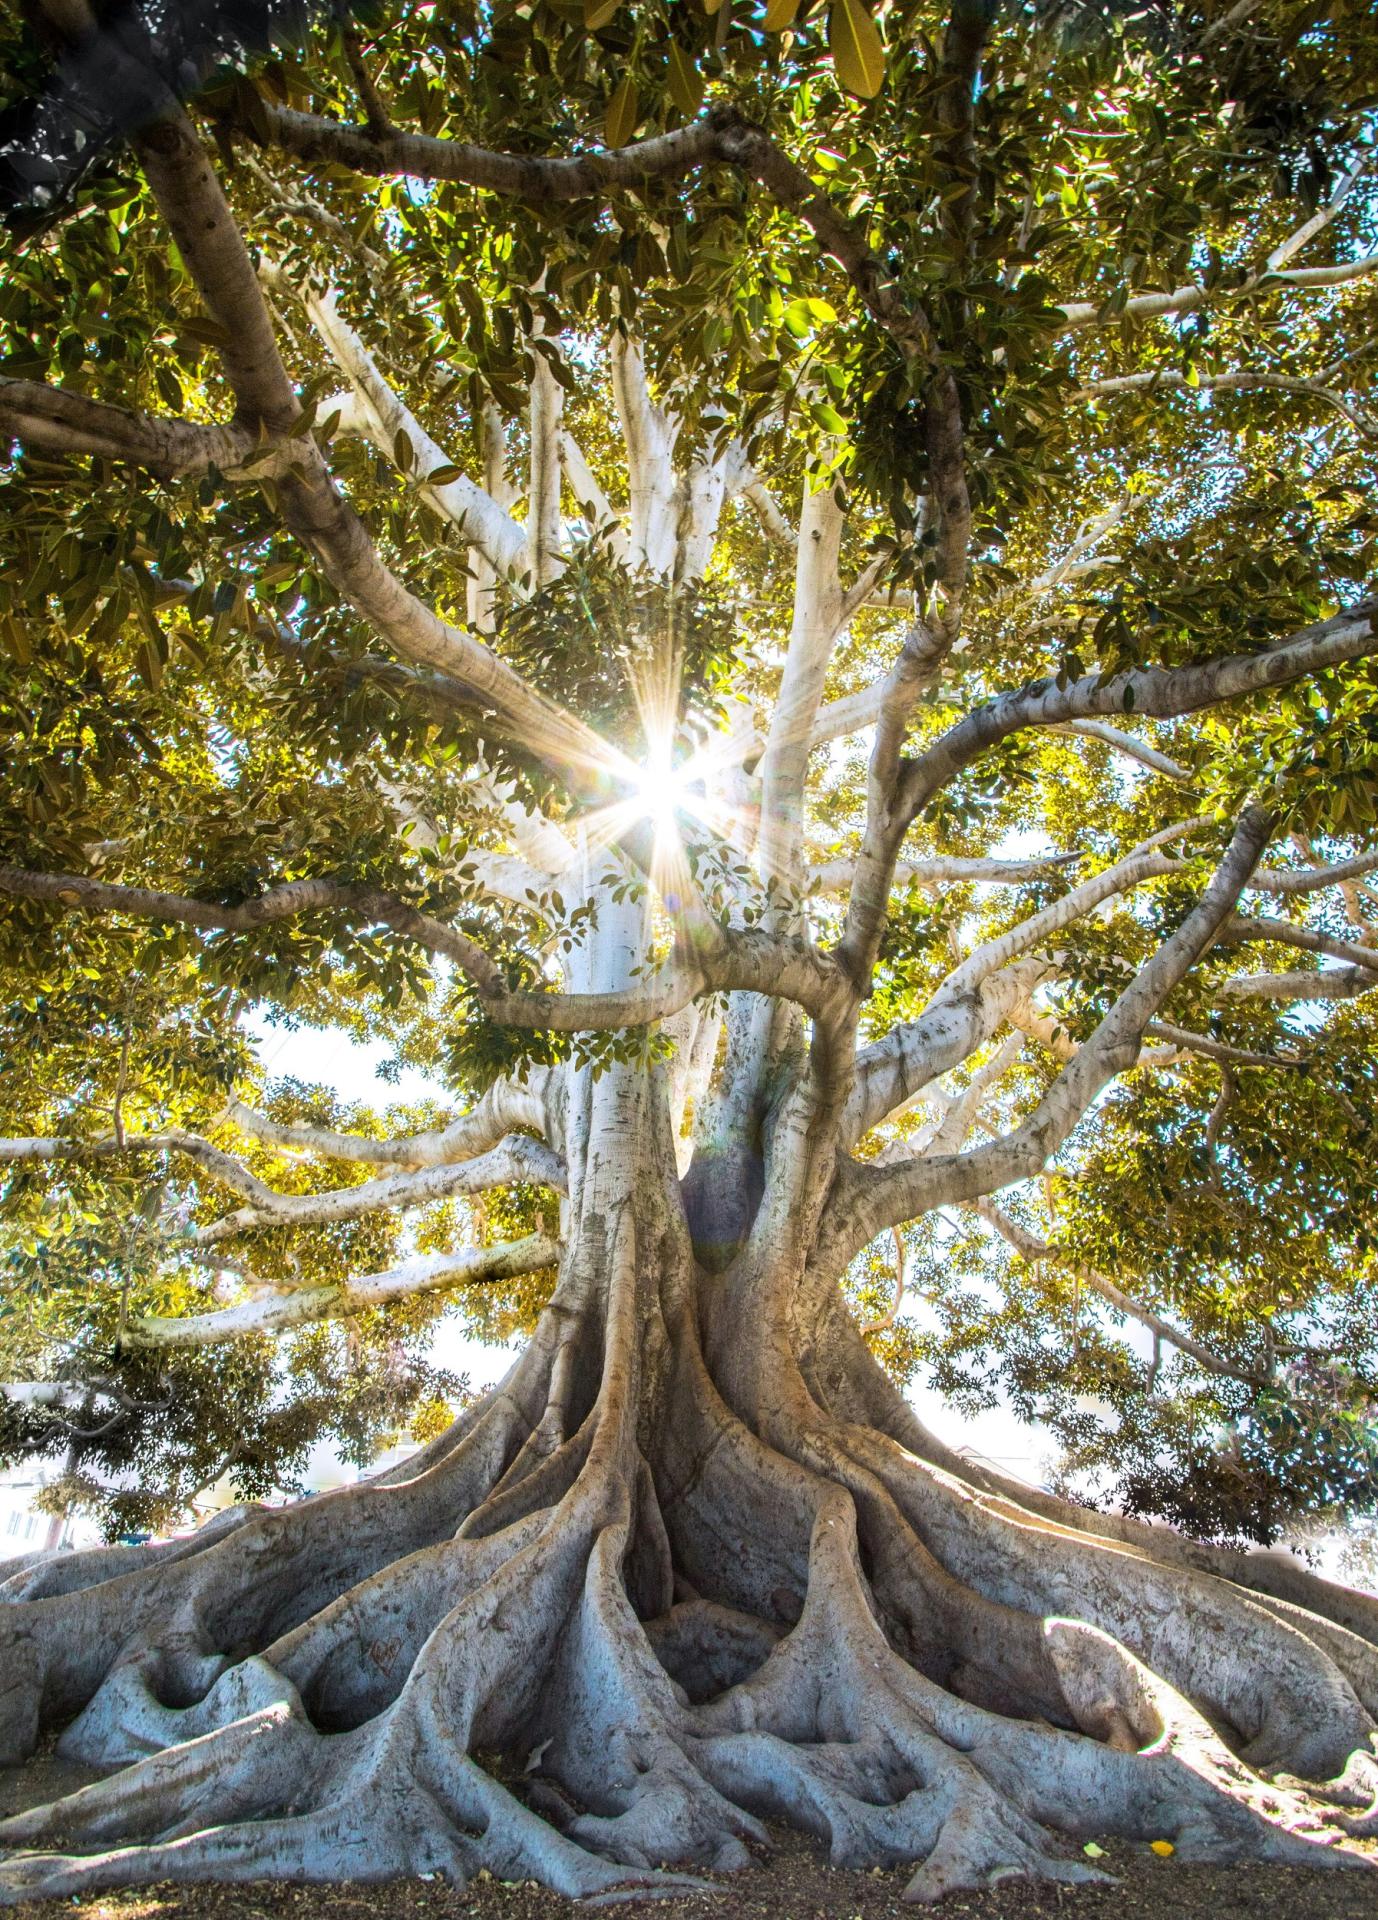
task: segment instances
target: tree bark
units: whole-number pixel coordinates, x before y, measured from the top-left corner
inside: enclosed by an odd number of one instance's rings
[[[766,1819],[784,1818],[823,1837],[837,1865],[915,1865],[909,1894],[921,1900],[1011,1874],[1093,1878],[1079,1844],[1094,1833],[1171,1839],[1185,1857],[1363,1863],[1348,1841],[1375,1828],[1378,1604],[1292,1569],[1204,1550],[1167,1531],[1087,1514],[958,1462],[927,1435],[876,1366],[835,1292],[805,1325],[796,1276],[744,1245],[725,1267],[694,1245],[677,1166],[665,1070],[628,1063],[572,1075],[564,1141],[572,1174],[560,1284],[527,1349],[502,1384],[404,1469],[280,1510],[234,1509],[176,1545],[40,1557],[7,1581],[0,1728],[10,1762],[59,1725],[61,1753],[113,1772],[93,1787],[0,1824],[3,1891],[13,1899],[172,1879],[385,1877],[423,1872],[534,1877],[572,1896],[745,1865]],[[581,987],[605,987],[639,946],[638,908],[604,915]],[[478,1763],[476,1752],[505,1755],[519,1788]]]

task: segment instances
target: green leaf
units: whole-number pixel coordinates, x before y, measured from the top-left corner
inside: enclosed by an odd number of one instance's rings
[[[829,45],[837,75],[843,86],[864,99],[874,98],[880,91],[884,77],[884,48],[876,26],[862,0],[833,0],[829,15]]]
[[[841,436],[847,433],[847,423],[843,416],[833,407],[825,403],[815,403],[810,408],[811,417],[827,432]]]
[[[668,62],[668,85],[672,101],[686,119],[695,119],[702,105],[705,89],[704,80],[696,65],[676,42],[672,42],[669,49]]]
[[[395,465],[404,474],[410,473],[414,465],[415,454],[412,444],[405,430],[399,430],[394,441],[393,454]]]
[[[464,477],[464,471],[462,467],[452,464],[443,464],[429,471],[425,477],[425,484],[432,486],[444,486]]]
[[[596,31],[609,22],[618,10],[619,0],[584,0],[584,26],[590,32]]]
[[[781,33],[792,24],[798,12],[801,0],[768,0],[763,24],[766,32]]]
[[[640,115],[639,98],[634,80],[629,74],[619,83],[608,104],[605,119],[605,138],[607,146],[614,149],[627,145],[635,131]]]

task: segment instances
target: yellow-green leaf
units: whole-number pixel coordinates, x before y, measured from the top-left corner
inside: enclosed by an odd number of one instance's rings
[[[703,11],[710,16],[716,15],[719,11],[723,3],[723,0],[702,0]]]
[[[705,89],[704,81],[695,64],[677,43],[672,42],[669,49],[668,64],[668,85],[672,101],[686,119],[694,119],[702,105]]]
[[[782,32],[792,24],[798,11],[801,0],[768,0],[763,24],[767,32],[778,33]]]
[[[596,31],[608,23],[617,11],[621,0],[584,0],[584,26],[589,31]]]
[[[621,81],[610,99],[605,116],[605,142],[610,149],[624,147],[632,137],[640,116],[639,101],[635,83],[628,75]]]
[[[874,98],[879,92],[884,78],[884,50],[877,28],[862,0],[832,0],[829,18],[829,44],[838,78],[847,89],[864,98]]]

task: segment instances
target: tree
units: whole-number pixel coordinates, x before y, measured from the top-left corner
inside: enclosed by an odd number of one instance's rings
[[[11,1446],[69,1438],[74,1462],[178,1461],[182,1499],[246,1407],[240,1478],[254,1492],[324,1419],[367,1441],[416,1398],[428,1323],[452,1294],[533,1326],[514,1370],[400,1469],[282,1510],[240,1505],[184,1541],[36,1558],[6,1584],[3,1751],[19,1759],[47,1726],[110,1779],[0,1826],[11,1895],[176,1878],[501,1872],[586,1895],[697,1863],[732,1867],[775,1815],[822,1833],[839,1863],[915,1862],[915,1899],[1017,1873],[1081,1880],[1088,1833],[1173,1839],[1185,1855],[1363,1863],[1346,1841],[1373,1828],[1378,1602],[1237,1546],[1298,1504],[1371,1494],[1372,1296],[1374,626],[1372,24],[1363,11],[1262,4],[1131,15],[894,5],[881,34],[857,0],[819,12],[398,3],[367,29],[320,26],[156,115],[57,196],[16,134],[10,171],[39,185],[4,296],[6,831],[10,1349],[26,1372]],[[1050,1399],[1082,1461],[1216,1542],[1014,1484],[940,1446],[875,1357],[970,1387],[994,1344],[1030,1406]],[[241,1016],[260,1009],[392,1040],[467,1107],[388,1118],[268,1082]],[[46,84],[29,41],[11,51],[16,84]],[[369,1383],[353,1411],[324,1410],[346,1376]],[[937,1316],[905,1322],[906,1276]]]

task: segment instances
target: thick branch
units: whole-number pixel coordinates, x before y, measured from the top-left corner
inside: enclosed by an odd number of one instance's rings
[[[256,447],[254,436],[241,426],[216,427],[176,418],[161,417],[99,401],[64,388],[0,375],[0,441],[20,440],[25,446],[52,452],[95,456],[130,462],[166,480],[205,472],[210,466],[232,474]]]
[[[895,886],[914,884],[924,888],[963,883],[1009,885],[1054,878],[1067,867],[1085,857],[1077,852],[1024,860],[993,857],[927,856],[904,857],[896,862],[892,879]],[[855,873],[855,859],[834,859],[811,869],[807,889],[812,896],[849,890]]]
[[[366,1309],[465,1284],[482,1284],[520,1276],[557,1264],[561,1251],[557,1241],[534,1235],[514,1243],[486,1249],[462,1249],[454,1253],[414,1259],[348,1283],[288,1291],[263,1288],[247,1301],[220,1311],[181,1318],[148,1316],[133,1320],[123,1338],[130,1348],[162,1348],[221,1344],[251,1334],[276,1333],[330,1319],[346,1318]]]
[[[899,807],[906,827],[927,802],[978,756],[1025,727],[1048,727],[1078,720],[1133,711],[1156,718],[1177,716],[1282,685],[1347,660],[1365,657],[1378,649],[1374,631],[1378,602],[1366,601],[1315,625],[1261,653],[1225,655],[1180,668],[1145,668],[1104,678],[1090,674],[1061,687],[1047,679],[998,697],[958,722],[921,756],[907,763],[901,785]]]
[[[1300,971],[1239,976],[1225,981],[1213,990],[1216,1002],[1233,1002],[1254,999],[1293,1002],[1352,999],[1371,991],[1378,985],[1378,976],[1367,966],[1354,965],[1315,971]]]
[[[324,1225],[356,1219],[369,1212],[405,1210],[443,1199],[521,1183],[534,1183],[562,1189],[566,1178],[562,1158],[542,1143],[522,1135],[509,1135],[488,1151],[459,1163],[398,1173],[325,1193],[290,1195],[270,1191],[254,1203],[194,1232],[194,1244],[206,1247],[239,1233],[264,1227]]]
[[[471,1111],[444,1128],[380,1141],[311,1124],[278,1122],[235,1100],[226,1115],[244,1132],[265,1143],[347,1161],[414,1168],[451,1165],[471,1159],[493,1147],[505,1134],[522,1127],[545,1130],[544,1084],[549,1070],[533,1069],[525,1085],[500,1080],[484,1094]]]

